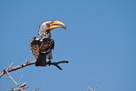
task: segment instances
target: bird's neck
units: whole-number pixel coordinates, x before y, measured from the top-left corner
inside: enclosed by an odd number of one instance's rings
[[[50,37],[47,36],[41,36],[41,39],[48,38]]]
[[[51,38],[51,33],[46,33],[42,35],[41,38]]]
[[[46,37],[48,36],[41,36],[40,42],[41,42],[46,38],[51,38],[51,36]]]
[[[51,36],[41,36],[42,39],[47,38],[51,38]]]

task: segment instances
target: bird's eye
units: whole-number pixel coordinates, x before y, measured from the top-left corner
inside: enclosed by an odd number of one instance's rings
[[[48,23],[46,24],[49,29],[50,25],[50,24]]]

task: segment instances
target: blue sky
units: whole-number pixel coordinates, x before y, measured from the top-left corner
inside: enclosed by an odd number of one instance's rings
[[[45,21],[52,20],[59,20],[65,23],[67,30],[64,30],[59,28],[52,31],[52,37],[55,41],[55,48],[53,51],[53,62],[64,60],[68,60],[70,64],[63,64],[59,65],[63,68],[62,72],[53,66],[48,66],[44,68],[40,67],[36,67],[33,65],[27,67],[10,73],[13,78],[18,82],[23,74],[23,77],[21,83],[27,82],[29,88],[25,91],[31,91],[38,87],[42,87],[37,91],[86,91],[89,85],[93,90],[99,81],[100,83],[96,91],[136,91],[136,52],[136,0],[74,0],[38,0],[1,0],[0,2],[0,39],[1,43],[0,48],[1,61],[0,66],[0,71],[2,71],[4,67],[8,67],[13,61],[15,66],[24,63],[28,56],[28,61],[35,60],[31,52],[29,45],[29,39],[34,36],[38,37],[38,31],[39,25]],[[9,75],[4,75],[0,80],[0,91],[5,91],[16,85],[12,81],[7,79]]]

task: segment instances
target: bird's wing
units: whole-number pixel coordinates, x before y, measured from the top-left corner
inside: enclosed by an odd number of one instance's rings
[[[47,38],[43,39],[43,42],[41,43],[40,50],[41,52],[47,54],[51,52],[52,50],[53,48],[54,50],[54,40],[51,38]]]
[[[54,49],[55,42],[54,39],[50,38],[50,43],[49,47],[51,50]]]
[[[38,59],[39,55],[39,49],[40,43],[39,38],[33,37],[35,38],[30,38],[30,46],[32,53],[36,60]]]

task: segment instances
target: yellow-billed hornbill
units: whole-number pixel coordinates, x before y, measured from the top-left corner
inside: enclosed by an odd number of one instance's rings
[[[49,64],[50,65],[52,57],[52,51],[54,48],[54,40],[55,39],[51,38],[51,34],[50,31],[56,28],[62,28],[66,29],[66,27],[64,23],[60,21],[56,20],[57,21],[48,21],[41,24],[39,28],[39,34],[41,37],[40,39],[35,37],[34,38],[30,38],[30,44],[31,50],[36,60],[35,66],[45,66],[47,65],[46,60],[47,57],[49,60],[48,62]]]

